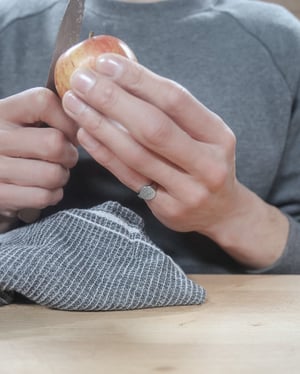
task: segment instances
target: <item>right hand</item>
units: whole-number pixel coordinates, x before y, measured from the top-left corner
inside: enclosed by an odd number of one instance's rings
[[[34,88],[0,100],[0,214],[12,216],[20,210],[28,208],[41,209],[57,204],[63,198],[63,188],[67,182],[70,174],[69,169],[76,165],[78,158],[77,143],[76,139],[77,127],[74,121],[69,118],[62,109],[61,102],[59,98],[49,90],[44,88]],[[38,127],[37,123],[41,121],[47,123],[50,127]]]

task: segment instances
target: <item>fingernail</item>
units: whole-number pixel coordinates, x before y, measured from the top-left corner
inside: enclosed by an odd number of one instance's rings
[[[122,74],[123,68],[122,64],[118,60],[111,57],[103,56],[101,56],[97,59],[96,64],[96,70],[101,73],[111,77],[118,77]]]
[[[75,71],[71,77],[71,87],[76,90],[84,94],[88,92],[95,84],[96,82],[96,78],[92,72],[88,70],[84,69],[80,69]]]
[[[83,112],[86,108],[86,104],[83,102],[78,98],[70,91],[68,91],[64,96],[63,100],[63,104],[65,108],[71,112],[76,115],[78,115]]]

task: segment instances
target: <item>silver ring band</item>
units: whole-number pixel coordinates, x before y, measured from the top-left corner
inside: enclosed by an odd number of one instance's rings
[[[153,182],[152,184],[146,185],[142,187],[137,196],[142,199],[148,201],[154,199],[156,195],[156,186]]]

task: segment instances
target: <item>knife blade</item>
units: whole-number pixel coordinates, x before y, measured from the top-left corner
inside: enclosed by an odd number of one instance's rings
[[[52,55],[52,59],[50,65],[46,87],[57,94],[54,82],[54,71],[56,62],[60,55],[73,45],[77,43],[79,40],[84,11],[85,0],[69,0],[67,7],[66,7],[64,15],[60,25],[56,39],[54,50]]]
[[[57,60],[62,53],[66,51],[70,47],[78,42],[80,37],[81,28],[84,12],[85,0],[69,0],[59,27],[52,56],[48,74],[47,82],[45,87],[57,94],[55,86],[54,77],[54,71]],[[19,211],[17,215],[19,219],[20,219],[26,223],[31,223],[38,219],[40,215],[40,210],[32,208],[27,208]]]

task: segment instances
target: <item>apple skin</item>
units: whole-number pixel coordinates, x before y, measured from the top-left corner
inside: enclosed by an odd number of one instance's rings
[[[70,89],[70,78],[74,71],[80,67],[95,68],[96,58],[103,53],[115,53],[136,61],[136,57],[133,52],[128,46],[127,44],[118,38],[110,35],[95,35],[97,36],[92,36],[85,40],[71,47],[59,57],[55,65],[54,76],[55,85],[58,95],[62,98],[65,93]]]

